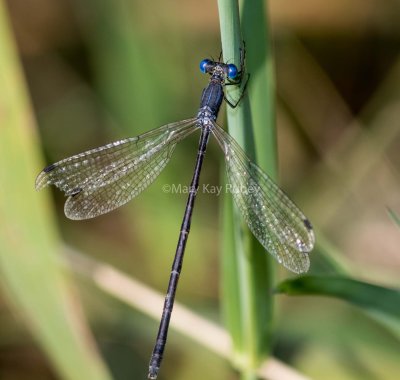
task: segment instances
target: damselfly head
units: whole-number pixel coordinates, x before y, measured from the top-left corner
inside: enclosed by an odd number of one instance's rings
[[[200,62],[200,68],[201,72],[206,73],[207,73],[213,76],[214,75],[226,77],[230,79],[234,79],[236,78],[238,74],[238,70],[235,64],[227,64],[220,62],[216,62],[209,59],[205,59]]]

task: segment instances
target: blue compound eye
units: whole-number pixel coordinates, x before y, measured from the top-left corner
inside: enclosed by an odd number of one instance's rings
[[[233,79],[235,79],[236,78],[238,74],[238,70],[235,64],[229,64],[227,65],[228,69],[228,73],[227,74],[228,78]]]
[[[200,65],[200,71],[204,73],[207,73],[207,65],[212,61],[209,59],[205,59],[201,61],[199,67]]]

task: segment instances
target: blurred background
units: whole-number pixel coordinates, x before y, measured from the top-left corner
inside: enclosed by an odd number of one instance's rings
[[[389,287],[399,287],[400,253],[400,230],[388,213],[388,208],[400,214],[400,54],[400,2],[371,0],[302,1],[272,0],[268,2],[272,27],[277,89],[277,119],[280,184],[301,207],[316,228],[320,244],[329,246],[338,261],[356,278]],[[37,173],[46,165],[71,155],[124,137],[133,136],[167,123],[194,116],[207,78],[199,72],[198,65],[203,58],[218,55],[221,49],[216,1],[209,0],[180,2],[119,0],[7,0],[7,7],[39,133],[43,162],[36,169]],[[180,143],[167,167],[153,185],[123,208],[93,220],[76,222],[66,219],[63,212],[64,195],[52,190],[57,227],[65,244],[101,262],[106,262],[161,292],[166,288],[187,194],[163,192],[163,184],[189,184],[196,157],[198,134]],[[313,379],[397,379],[400,372],[400,341],[381,326],[367,318],[357,309],[340,301],[319,297],[291,298],[277,295],[276,341],[274,355]],[[93,284],[76,276],[76,289],[102,355],[114,378],[119,380],[144,378],[158,323],[98,290]],[[211,194],[201,193],[197,201],[177,300],[209,319],[220,322],[219,303],[220,198]],[[60,379],[27,330],[3,299],[0,312],[0,380]],[[171,332],[160,379],[238,379],[226,361],[175,332]],[[201,181],[213,185],[220,184],[221,151],[212,140],[207,154]],[[313,273],[321,273],[316,253],[311,259]],[[223,111],[218,122],[225,127]],[[281,270],[282,279],[291,275]]]

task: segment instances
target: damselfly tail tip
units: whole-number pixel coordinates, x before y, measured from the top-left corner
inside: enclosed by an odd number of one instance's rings
[[[149,365],[148,379],[152,380],[157,379],[159,369],[158,367],[150,366]]]

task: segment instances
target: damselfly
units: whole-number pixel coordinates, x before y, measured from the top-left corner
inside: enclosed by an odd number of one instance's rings
[[[148,377],[154,380],[157,376],[165,347],[170,319],[190,226],[194,203],[199,186],[200,173],[210,134],[215,137],[225,156],[228,181],[236,204],[251,231],[268,252],[288,269],[296,273],[306,272],[309,267],[309,253],[314,247],[314,233],[310,222],[299,209],[271,179],[253,162],[248,158],[237,142],[215,122],[223,99],[232,107],[237,106],[225,97],[224,86],[229,84],[238,85],[242,83],[244,68],[244,54],[243,52],[240,70],[234,65],[208,59],[201,61],[200,66],[201,71],[210,75],[209,83],[203,91],[199,110],[196,117],[163,126],[136,137],[120,140],[70,157],[48,166],[36,178],[36,190],[51,184],[56,186],[64,192],[67,197],[64,210],[67,217],[76,220],[92,218],[116,209],[136,196],[153,182],[169,161],[178,142],[199,129],[201,133],[196,163],[181,228],[156,343],[150,360]]]

